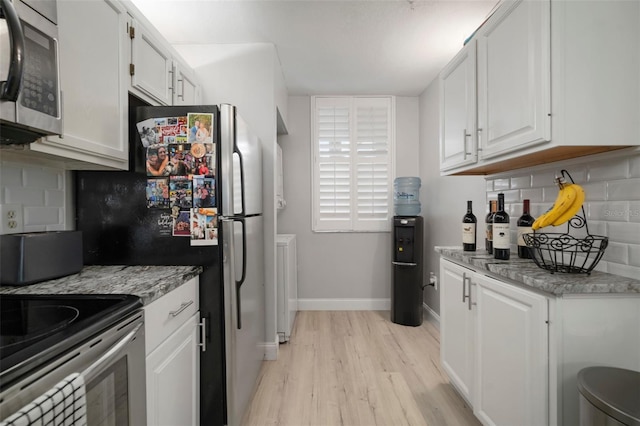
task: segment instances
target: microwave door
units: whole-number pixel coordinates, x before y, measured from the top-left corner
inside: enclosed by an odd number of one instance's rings
[[[23,73],[25,41],[18,14],[13,4],[10,0],[0,0],[0,14],[3,18],[0,22],[0,97],[1,101],[9,101],[14,102],[17,100]]]

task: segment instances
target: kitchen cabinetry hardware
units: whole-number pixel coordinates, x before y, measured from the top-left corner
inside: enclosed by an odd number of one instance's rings
[[[462,276],[462,303],[465,303],[467,297],[466,292],[466,287],[467,279],[470,277],[467,277],[466,273],[463,273]]]
[[[173,75],[174,73],[172,69],[171,69],[168,71],[169,75],[169,82],[168,90],[173,93],[175,88],[174,89],[173,82]]]
[[[186,309],[194,303],[193,299],[188,302],[185,302],[181,304],[181,305],[178,309],[174,311],[170,311],[169,313],[172,317],[176,317],[177,316]]]
[[[183,101],[184,101],[184,89],[185,91],[184,84],[184,79],[178,79],[177,82],[182,84],[181,88],[180,93],[177,97]]]
[[[392,264],[398,266],[417,266],[417,263],[407,262],[400,262],[392,261]]]
[[[206,352],[206,318],[203,317],[199,323],[200,331],[200,337],[201,341],[198,345],[201,349],[202,352]]]
[[[464,129],[463,130],[463,160],[466,160],[468,155],[471,155],[471,153],[467,151],[467,138],[472,136],[468,133],[466,128]]]

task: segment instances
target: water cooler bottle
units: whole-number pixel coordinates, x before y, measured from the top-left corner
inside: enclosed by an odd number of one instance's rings
[[[419,216],[395,216],[393,220],[393,278],[391,296],[391,321],[398,324],[413,326],[421,326],[423,319],[423,286],[422,282],[423,270],[423,218]]]

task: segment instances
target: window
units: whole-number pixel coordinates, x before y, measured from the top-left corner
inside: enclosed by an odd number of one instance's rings
[[[394,97],[312,97],[313,153],[313,230],[323,232],[381,232],[390,230],[390,218],[392,214],[392,191],[394,132]]]

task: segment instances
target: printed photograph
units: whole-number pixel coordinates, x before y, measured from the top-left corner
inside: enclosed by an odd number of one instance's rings
[[[196,142],[203,143],[213,143],[213,114],[201,113],[188,113],[188,126],[189,128],[188,141],[192,143]]]
[[[181,211],[175,219],[174,217],[173,227],[173,231],[172,236],[190,237],[190,216],[191,214],[189,210]]]
[[[152,179],[147,179],[146,195],[148,208],[170,208],[169,188],[168,183],[166,178],[154,178]]]
[[[217,213],[217,209],[192,209],[191,214],[191,245],[218,245]]]
[[[196,208],[203,208],[214,207],[216,206],[215,193],[215,180],[212,176],[194,175],[193,178],[193,206]]]
[[[160,145],[152,145],[147,148],[147,155],[146,168],[148,176],[165,176],[169,175],[169,170],[166,169],[169,162],[168,149],[167,145],[158,144]]]
[[[161,140],[160,136],[160,132],[156,124],[156,119],[152,118],[137,123],[136,125],[142,144],[145,148],[155,144],[159,144]]]
[[[169,163],[167,166],[167,171],[169,175],[176,176],[186,176],[194,173],[194,158],[191,152],[191,148],[190,144],[171,144],[168,146],[169,150]]]
[[[181,210],[187,210],[191,208],[193,204],[192,191],[192,182],[188,178],[180,176],[181,177],[174,177],[172,176],[169,181],[169,185],[170,207],[177,207]]]

